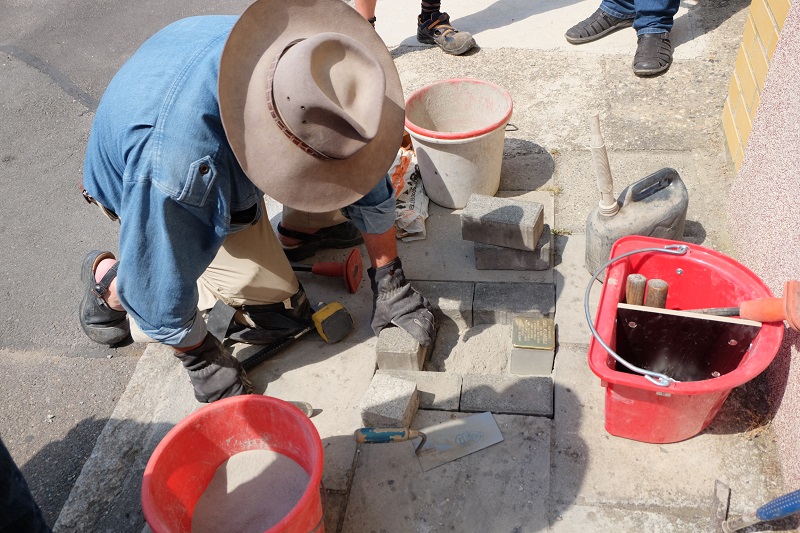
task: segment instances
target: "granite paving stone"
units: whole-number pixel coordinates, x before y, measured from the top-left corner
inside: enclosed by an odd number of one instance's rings
[[[417,372],[379,369],[376,374],[384,374],[408,380],[416,383],[418,392],[420,409],[451,411],[458,411],[459,406],[462,378],[460,374],[452,372],[435,372],[425,371]]]

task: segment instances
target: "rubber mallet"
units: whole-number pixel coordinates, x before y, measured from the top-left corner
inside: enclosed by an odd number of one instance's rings
[[[349,293],[353,293],[357,292],[362,278],[363,266],[362,258],[358,249],[354,248],[350,253],[344,262],[319,262],[312,265],[297,263],[291,263],[293,271],[301,271],[310,272],[314,274],[329,277],[343,277],[346,288]]]
[[[738,307],[695,309],[686,311],[720,316],[738,316],[742,318],[762,322],[778,322],[786,320],[792,329],[800,332],[800,281],[794,280],[785,282],[783,297],[770,297],[741,302]]]

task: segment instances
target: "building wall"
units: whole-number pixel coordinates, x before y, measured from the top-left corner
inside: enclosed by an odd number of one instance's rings
[[[776,295],[782,295],[785,281],[800,278],[800,2],[795,2],[784,19],[781,34],[770,63],[769,72],[756,94],[757,110],[749,132],[736,130],[737,134],[747,133],[739,171],[728,198],[727,219],[738,259],[760,276]],[[786,490],[800,488],[800,371],[800,333],[787,329],[782,348],[766,372],[772,404],[776,411],[773,424],[777,437]],[[758,21],[754,17],[755,31],[759,32]],[[762,45],[760,38],[755,43]]]
[[[770,65],[790,8],[791,0],[752,0],[745,26],[735,65],[723,111],[722,120],[729,151],[737,171],[741,166],[742,162]]]

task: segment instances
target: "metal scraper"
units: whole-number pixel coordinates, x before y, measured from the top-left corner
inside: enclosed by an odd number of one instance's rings
[[[491,412],[486,412],[465,417],[417,430],[406,428],[361,428],[354,433],[355,441],[361,443],[383,443],[415,440],[415,453],[424,472],[502,441],[503,437]]]

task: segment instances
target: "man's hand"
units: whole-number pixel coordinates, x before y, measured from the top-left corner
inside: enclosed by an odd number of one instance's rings
[[[213,335],[207,334],[203,342],[197,347],[185,352],[175,351],[175,355],[180,359],[183,365],[187,370],[194,389],[195,398],[200,402],[209,403],[227,397],[252,393],[252,386],[238,360],[226,352],[222,345]]]
[[[419,344],[425,346],[431,345],[435,339],[434,319],[430,304],[422,295],[412,288],[405,278],[400,259],[396,258],[388,264],[377,269],[371,268],[367,270],[370,278],[373,292],[373,316],[371,322],[372,328],[376,336],[388,325],[392,323],[402,328],[412,335]]]

